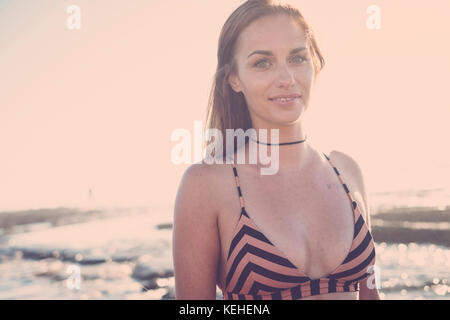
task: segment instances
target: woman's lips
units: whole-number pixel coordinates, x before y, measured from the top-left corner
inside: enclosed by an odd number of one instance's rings
[[[285,106],[292,105],[296,103],[301,97],[302,96],[298,96],[294,98],[282,98],[268,99],[278,105]]]

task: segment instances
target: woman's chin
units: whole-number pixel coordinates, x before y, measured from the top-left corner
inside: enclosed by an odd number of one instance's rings
[[[302,106],[298,106],[294,108],[287,109],[287,108],[284,109],[278,108],[273,116],[273,119],[283,123],[291,123],[297,121],[301,117],[304,112],[304,108],[303,105]]]
[[[278,126],[291,125],[297,122],[301,119],[302,113],[303,112],[297,112],[289,115],[286,114],[284,115],[277,114],[271,118],[271,122],[277,125]]]

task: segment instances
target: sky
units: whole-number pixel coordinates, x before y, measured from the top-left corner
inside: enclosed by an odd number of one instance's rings
[[[233,0],[184,0],[164,1],[142,0],[125,1],[111,0],[35,0],[0,0],[0,209],[9,208],[69,205],[87,202],[90,188],[95,202],[113,204],[173,204],[182,174],[190,164],[172,164],[170,151],[177,144],[171,140],[171,133],[180,128],[193,132],[195,121],[205,121],[208,94],[216,66],[217,40],[223,23],[240,2]],[[305,1],[284,1],[298,7],[313,29],[326,62],[314,89],[305,120],[310,141],[325,151],[336,149],[349,154],[360,164],[369,192],[449,186],[450,156],[448,149],[450,106],[448,87],[450,72],[450,2],[446,0],[422,1],[309,0]],[[370,30],[367,26],[369,5],[378,5],[381,11],[381,29]],[[66,24],[70,14],[66,10],[72,4],[80,7],[81,29],[70,30]]]

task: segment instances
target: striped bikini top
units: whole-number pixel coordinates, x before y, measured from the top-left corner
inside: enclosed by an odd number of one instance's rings
[[[311,279],[294,265],[258,228],[247,213],[245,208],[236,167],[232,164],[234,174],[241,206],[241,213],[232,238],[226,263],[226,276],[225,289],[221,288],[225,300],[293,300],[305,297],[334,292],[350,292],[359,291],[359,283],[369,277],[371,268],[375,262],[375,249],[374,242],[357,203],[352,197],[347,186],[342,180],[338,171],[326,154],[324,154],[340,180],[350,200],[354,218],[354,233],[352,245],[346,258],[336,269],[327,276],[317,279]]]

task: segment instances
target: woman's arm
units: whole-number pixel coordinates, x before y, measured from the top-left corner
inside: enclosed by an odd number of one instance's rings
[[[359,298],[361,300],[380,300],[379,294],[374,277],[377,278],[380,276],[375,274],[375,272],[378,272],[378,269],[374,269],[371,276],[364,281],[360,283],[360,287]],[[367,196],[363,190],[362,192],[365,205],[365,209],[366,213],[365,218],[370,232],[372,233],[371,228],[370,220],[369,207],[367,200]],[[362,180],[362,174],[361,177]]]
[[[336,154],[338,157],[338,161],[340,160],[342,164],[345,169],[352,177],[354,187],[350,189],[353,191],[354,197],[359,193],[360,197],[357,197],[363,201],[362,212],[364,218],[366,222],[370,232],[372,233],[370,220],[370,208],[367,195],[364,181],[362,171],[360,167],[356,161],[351,157],[343,152],[337,151],[333,151],[336,159]],[[373,273],[367,280],[360,283],[359,300],[380,300],[379,292],[375,285],[373,277],[378,276]],[[374,273],[379,269],[374,269]]]
[[[377,289],[374,277],[377,278],[380,276],[375,274],[375,272],[378,272],[378,269],[374,269],[371,276],[367,280],[360,283],[360,287],[359,298],[361,300],[380,300],[378,289]],[[364,189],[363,179],[361,173],[359,173],[360,177],[360,183],[362,184],[361,191],[362,196],[364,200],[365,214],[365,220],[368,226],[370,232],[372,233],[370,219],[370,214],[368,200],[367,195]],[[360,171],[359,166],[357,171]]]
[[[219,235],[216,212],[212,198],[213,189],[209,178],[211,169],[208,164],[192,164],[185,172],[182,178],[175,201],[173,231],[173,253],[176,299],[195,300],[216,300],[216,283],[219,257],[220,253]]]

